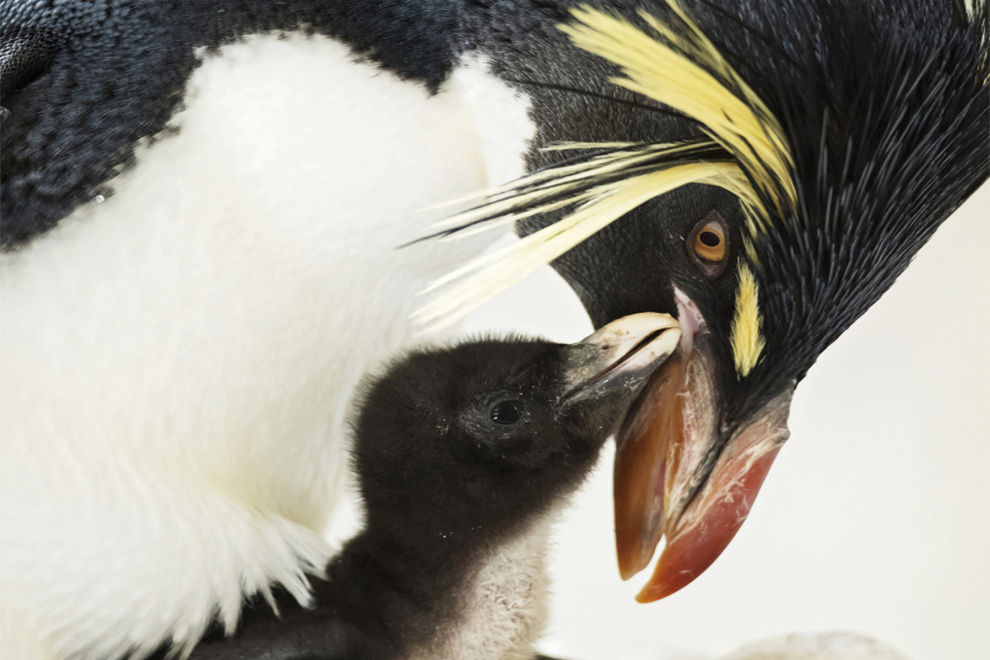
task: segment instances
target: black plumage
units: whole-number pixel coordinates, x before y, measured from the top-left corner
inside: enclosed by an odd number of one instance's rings
[[[606,225],[588,237],[555,249],[552,264],[578,294],[595,323],[645,310],[677,313],[698,327],[676,386],[659,384],[645,396],[665,401],[663,387],[684,392],[703,381],[686,406],[708,420],[706,429],[682,429],[699,446],[694,478],[666,494],[678,503],[665,510],[668,551],[698,563],[689,570],[660,559],[669,583],[644,598],[670,594],[715,559],[749,509],[725,516],[726,537],[708,548],[670,550],[686,511],[699,512],[717,501],[716,491],[740,480],[715,475],[742,448],[741,437],[770,461],[787,435],[786,412],[794,388],[822,352],[887,290],[937,228],[990,175],[990,62],[986,3],[880,0],[633,2],[611,2],[550,19],[570,37],[570,43],[534,16],[526,27],[542,38],[524,41],[515,31],[519,24],[505,19],[504,33],[492,39],[498,73],[531,95],[539,131],[536,148],[578,142],[566,161],[559,150],[534,150],[528,164],[542,179],[524,178],[443,227],[445,235],[517,213],[519,236],[535,238],[563,219]],[[682,186],[622,213],[592,217],[586,209],[598,201],[622,198],[622,182],[676,169],[691,161],[708,166],[697,179],[716,186]],[[619,526],[620,565],[627,576],[643,567],[659,537],[634,523]],[[453,313],[492,280],[507,276],[510,268],[480,264],[462,287],[425,314],[430,319]],[[693,240],[708,225],[720,226],[722,252],[713,270],[700,262]],[[623,447],[644,446],[620,436],[620,462],[627,466],[663,460],[659,455],[622,461]],[[621,497],[618,511],[649,496],[650,486],[633,496]],[[743,183],[719,180],[715,167],[736,172]],[[618,470],[616,495],[634,478]],[[644,550],[626,562],[622,548],[641,545]],[[594,163],[621,164],[597,175]],[[559,172],[567,187],[553,188],[555,167]],[[575,165],[590,173],[574,183]],[[646,57],[665,58],[652,71]],[[684,148],[663,151],[671,142]]]
[[[714,473],[744,438],[763,434],[760,449],[772,458],[786,434],[786,414],[792,390],[821,352],[886,290],[934,231],[989,175],[987,3],[931,0],[684,0],[685,12],[778,123],[791,159],[785,178],[793,185],[793,199],[776,207],[773,192],[783,180],[759,191],[767,229],[750,236],[747,215],[734,194],[713,185],[686,185],[645,202],[552,261],[578,295],[597,327],[627,314],[648,310],[677,314],[694,335],[679,358],[703,378],[664,380],[680,390],[664,398],[660,381],[643,398],[689,403],[704,425],[692,429],[699,459],[685,492],[669,493],[663,518],[669,541],[683,513],[720,494]],[[621,67],[572,43],[561,27],[575,23],[573,0],[467,0],[451,2],[197,2],[92,3],[0,0],[4,118],[0,151],[0,243],[8,253],[45,241],[43,234],[88,201],[114,193],[114,176],[134,166],[133,153],[141,140],[167,136],[168,121],[184,106],[183,89],[205,52],[257,31],[306,30],[339,38],[363,57],[431,92],[441,89],[463,55],[483,55],[494,74],[527,97],[536,134],[525,158],[529,171],[550,170],[572,155],[541,149],[560,142],[626,142],[639,147],[700,138],[711,129],[703,120],[611,82]],[[665,41],[638,13],[641,9],[683,35],[691,30],[664,0],[615,0],[591,3]],[[724,252],[713,270],[700,260],[692,242],[710,222],[724,228]],[[568,209],[556,209],[527,218],[515,226],[522,237],[556,223]],[[722,144],[706,144],[693,153],[696,163],[732,163],[736,156]],[[749,307],[748,353],[741,358],[734,343],[741,300]],[[610,184],[676,161],[664,156],[609,179]],[[589,153],[607,154],[622,148],[613,144]],[[752,274],[745,297],[743,269]],[[739,524],[749,509],[731,515]],[[680,573],[696,577],[698,566]]]
[[[760,364],[739,384],[726,341],[715,341],[731,418],[740,421],[755,407],[800,380],[820,353],[884,293],[942,222],[990,176],[987,4],[920,0],[737,2],[701,0],[683,4],[721,53],[780,121],[795,158],[793,173],[800,203],[774,218],[774,224],[756,244],[767,344]],[[552,262],[580,296],[596,324],[643,310],[672,310],[671,281],[691,295],[716,337],[729,338],[736,269],[728,268],[714,281],[698,271],[681,244],[697,221],[716,210],[732,230],[730,264],[744,256],[737,249],[744,218],[733,195],[711,188],[691,185],[644,204]],[[492,37],[499,73],[534,97],[540,147],[563,141],[661,143],[693,138],[705,124],[610,83],[616,69],[584,52],[566,56],[581,66],[547,67],[548,51],[573,49],[549,24],[554,19],[565,24],[571,16],[564,10],[519,29],[514,21],[492,21],[507,32],[525,28],[546,37],[526,42],[513,32]],[[643,10],[678,24],[666,3],[633,1],[602,4],[610,14],[631,18]],[[676,157],[657,155],[656,163],[731,159],[724,149],[703,145]],[[522,237],[556,222],[568,209],[539,214],[518,224]],[[561,152],[532,151],[529,161],[534,172],[562,164]],[[586,183],[595,186],[651,169],[649,160],[633,170],[618,171]],[[569,159],[570,164],[625,147],[610,147]],[[512,211],[526,211],[525,202]]]
[[[841,3],[820,0],[809,3],[779,3],[780,16],[762,18],[753,29],[766,33],[775,24],[773,46],[758,39],[757,58],[776,62],[772,72],[755,66],[752,55],[741,56],[736,45],[727,38],[726,53],[781,121],[794,151],[799,204],[784,215],[757,245],[767,344],[762,361],[740,385],[729,415],[740,417],[762,399],[801,379],[819,354],[887,290],[937,228],[990,175],[990,159],[987,30],[986,4],[977,3],[971,16],[962,2],[913,4],[900,2]]]
[[[113,1],[95,4],[73,0],[3,0],[0,4],[0,72],[3,80],[1,105],[9,110],[0,139],[0,248],[13,249],[52,227],[79,205],[99,195],[112,195],[112,178],[131,165],[137,141],[161,135],[173,114],[182,109],[185,84],[202,59],[202,49],[212,50],[252,33],[303,30],[340,39],[387,70],[435,91],[450,72],[462,47],[458,26],[462,10],[458,3],[307,1],[269,3],[246,0],[155,2]]]

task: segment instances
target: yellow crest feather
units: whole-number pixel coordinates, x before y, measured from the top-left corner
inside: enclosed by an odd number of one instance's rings
[[[738,270],[738,287],[736,293],[734,314],[731,330],[731,345],[736,371],[740,377],[746,376],[756,365],[765,345],[765,341],[761,334],[761,316],[759,306],[759,287],[754,275],[747,265],[741,264]]]
[[[576,22],[559,26],[576,45],[617,65],[623,73],[611,82],[671,107],[702,124],[710,139],[696,139],[674,144],[610,143],[569,143],[548,147],[552,150],[597,150],[584,159],[544,169],[460,201],[474,200],[478,204],[433,226],[437,234],[454,238],[563,208],[575,207],[569,215],[507,248],[477,258],[430,285],[423,293],[446,289],[414,314],[417,322],[435,327],[451,324],[539,267],[544,266],[630,211],[653,198],[691,182],[723,187],[739,198],[746,220],[747,236],[743,236],[743,254],[758,267],[755,239],[766,230],[771,216],[780,216],[795,203],[796,194],[791,175],[793,163],[783,132],[773,115],[675,0],[666,0],[672,11],[669,25],[642,11],[638,16],[654,35],[629,21],[586,6],[571,10]],[[760,335],[756,281],[748,267],[741,266],[732,341],[738,372],[744,376],[756,363],[763,346]]]
[[[493,295],[524,278],[538,268],[548,263],[623,215],[654,197],[689,183],[704,183],[726,187],[743,175],[736,164],[731,162],[711,163],[697,162],[632,177],[593,189],[580,198],[585,201],[575,212],[499,251],[479,257],[430,285],[424,293],[459,280],[445,294],[416,311],[414,317],[418,323],[441,327],[463,316],[479,306]]]
[[[797,198],[791,175],[792,161],[782,129],[763,102],[731,67],[712,43],[675,0],[666,0],[683,25],[682,31],[676,31],[644,11],[639,12],[640,18],[667,41],[659,40],[626,20],[586,6],[571,10],[578,23],[560,26],[576,45],[619,66],[624,76],[611,79],[613,83],[641,94],[680,111],[704,125],[708,134],[735,156],[765,194],[774,201],[778,213]],[[770,212],[757,203],[746,205],[766,218]],[[745,200],[756,198],[752,191],[732,191]]]

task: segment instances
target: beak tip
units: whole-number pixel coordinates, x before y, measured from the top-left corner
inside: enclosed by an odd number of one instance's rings
[[[651,584],[640,590],[635,597],[636,601],[643,604],[657,601],[666,598],[679,590],[688,583],[678,586],[666,584]]]
[[[665,544],[649,581],[636,596],[636,602],[647,603],[668,597],[691,583],[708,569],[728,546],[746,519],[768,472],[786,437],[786,405],[780,405],[758,424],[751,424],[733,437],[708,474],[704,485],[691,500],[688,507],[671,518],[675,523],[664,525]],[[630,472],[627,465],[644,463],[629,457],[639,441],[634,437],[621,447],[626,451],[617,453],[615,491],[617,548],[620,552],[620,572],[624,579],[646,566],[660,538],[656,535],[642,535],[644,517],[656,508],[656,493],[668,480],[647,479],[630,494],[627,485],[638,472]],[[669,414],[675,430],[681,426],[676,407]],[[678,466],[679,456],[668,452],[667,462]],[[669,402],[659,397],[659,408],[670,411]],[[670,436],[677,440],[683,439],[674,433]],[[655,531],[655,527],[647,524],[646,529]],[[652,463],[665,464],[655,458]]]
[[[637,602],[648,603],[663,599],[681,590],[702,574],[710,565],[716,557],[705,558],[699,563],[693,565],[690,561],[685,562],[683,557],[671,557],[666,548],[658,561],[651,579],[640,591],[636,596]]]
[[[644,543],[641,537],[631,537],[627,534],[622,536],[617,528],[616,532],[617,548],[617,563],[620,576],[623,581],[628,580],[636,575],[650,564],[654,551],[659,539],[657,537],[656,542]]]
[[[638,571],[632,566],[627,565],[620,561],[618,566],[620,577],[624,582],[636,575]]]
[[[702,572],[681,571],[668,575],[663,569],[662,561],[657,567],[657,571],[649,583],[636,594],[636,603],[651,603],[663,599],[676,593],[693,582]]]
[[[663,598],[668,594],[657,594],[651,589],[645,588],[635,595],[636,602],[643,604],[651,603]]]

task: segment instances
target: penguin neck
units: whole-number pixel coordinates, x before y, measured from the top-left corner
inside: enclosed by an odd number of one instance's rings
[[[541,631],[545,618],[545,558],[550,528],[550,516],[544,514],[506,534],[494,536],[478,530],[436,532],[436,538],[425,538],[420,530],[401,537],[370,527],[354,538],[328,566],[326,583],[315,589],[316,606],[353,607],[364,613],[374,612],[381,626],[406,658],[475,657],[499,648],[499,657],[527,651]]]

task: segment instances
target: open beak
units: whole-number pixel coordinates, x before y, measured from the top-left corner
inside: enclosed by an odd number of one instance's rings
[[[745,423],[730,429],[722,424],[712,356],[706,346],[704,323],[690,301],[677,292],[682,339],[677,351],[657,370],[627,416],[618,434],[614,474],[615,527],[620,574],[626,580],[648,566],[662,537],[667,542],[648,583],[636,597],[642,603],[666,597],[687,585],[709,567],[727,546],[745,520],[768,470],[788,434],[786,425],[791,393],[770,401]]]
[[[667,314],[651,313],[640,313],[621,318],[606,325],[581,341],[566,347],[564,391],[560,406],[560,411],[566,411],[576,404],[607,398],[621,404],[623,413],[642,390],[660,364],[678,349],[681,333],[677,320]]]

